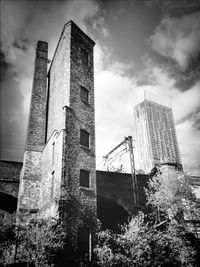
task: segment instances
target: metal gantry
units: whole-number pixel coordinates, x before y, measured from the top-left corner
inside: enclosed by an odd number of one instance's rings
[[[136,208],[137,210],[138,206],[138,196],[137,183],[135,167],[134,153],[133,148],[133,141],[132,136],[127,136],[129,137],[125,137],[124,140],[113,149],[105,156],[104,155],[105,165],[107,161],[111,159],[116,158],[116,156],[123,152],[123,154],[128,152],[129,150],[129,154],[131,171],[132,182],[134,199],[134,205]],[[116,150],[125,145],[125,148],[114,156],[112,156]]]

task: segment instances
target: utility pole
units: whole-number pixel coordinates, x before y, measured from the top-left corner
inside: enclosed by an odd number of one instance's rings
[[[135,206],[138,211],[138,198],[137,181],[135,167],[134,153],[133,150],[133,141],[132,136],[127,136],[129,137],[125,137],[125,142],[127,143],[129,152],[130,160],[131,173],[132,179],[133,190]]]

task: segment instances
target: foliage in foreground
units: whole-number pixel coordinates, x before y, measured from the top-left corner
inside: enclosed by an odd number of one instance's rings
[[[100,266],[166,266],[194,266],[194,256],[195,252],[185,234],[186,234],[185,229],[171,222],[162,230],[158,229],[155,227],[150,227],[143,222],[145,221],[141,213],[139,216],[131,220],[127,226],[122,231],[121,235],[112,234],[109,230],[99,233],[99,243],[96,248],[95,251],[97,255]]]
[[[0,264],[6,266],[13,263],[24,264],[27,266],[31,265],[34,266],[56,266],[59,254],[62,249],[64,245],[64,241],[65,235],[62,225],[56,220],[41,220],[38,222],[33,222],[28,225],[19,226],[11,225],[6,226],[6,225],[1,226],[0,233]]]
[[[32,221],[32,222],[26,225],[8,225],[0,226],[0,265],[21,264],[17,266],[39,266],[63,266],[63,264],[68,266],[77,265],[80,261],[84,261],[89,259],[82,259],[82,255],[78,251],[79,248],[77,240],[77,233],[82,223],[94,231],[98,226],[96,223],[96,217],[89,204],[82,204],[79,198],[78,198],[73,195],[66,192],[60,204],[60,208],[62,211],[62,216],[59,220],[53,219]]]
[[[189,233],[188,226],[185,221],[185,217],[198,218],[198,202],[193,192],[191,187],[188,183],[185,176],[177,173],[165,173],[161,175],[159,174],[151,179],[147,191],[147,199],[150,212],[145,215],[141,212],[126,225],[122,229],[121,234],[114,234],[107,230],[99,233],[99,239],[98,244],[95,249],[95,253],[97,257],[97,261],[100,266],[161,266],[196,266],[198,250],[199,245],[193,234]]]
[[[191,185],[187,176],[181,173],[175,172],[170,172],[168,171],[153,177],[149,182],[148,189],[146,190],[147,198],[147,204],[154,209],[154,213],[157,220],[160,221],[164,219],[174,220],[178,223],[185,224],[186,220],[200,220],[200,200],[196,198],[196,196]]]

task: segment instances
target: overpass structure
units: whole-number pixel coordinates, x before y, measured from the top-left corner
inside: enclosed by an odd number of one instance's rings
[[[96,170],[97,188],[97,216],[102,224],[102,229],[109,228],[116,232],[120,229],[118,225],[122,224],[127,221],[130,216],[136,213],[136,207],[134,204],[134,198],[132,182],[132,174],[104,171],[100,171]],[[20,172],[22,167],[22,163],[1,161],[0,164],[0,214],[1,222],[9,222],[13,219],[15,219],[15,214],[17,207],[17,203],[19,186],[19,182]],[[139,174],[137,176],[138,192],[138,196],[139,208],[143,210],[146,202],[144,188],[147,186],[148,176],[149,175]]]
[[[149,176],[145,174],[136,174],[137,184],[138,207],[134,206],[134,198],[132,182],[132,174],[96,170],[97,194],[97,217],[101,223],[102,230],[109,228],[116,232],[120,230],[119,226],[128,221],[129,217],[135,214],[138,208],[143,211],[146,209],[146,203],[145,188],[147,187]],[[17,206],[20,172],[22,167],[22,163],[14,162],[0,161],[0,223],[8,223],[15,220],[15,217]],[[196,191],[200,192],[200,178],[196,176],[189,176],[190,183]],[[199,225],[197,229],[200,229]]]
[[[4,221],[8,222],[11,221],[16,211],[18,195],[19,185],[19,180],[20,172],[22,167],[22,163],[14,162],[0,161],[0,223]]]

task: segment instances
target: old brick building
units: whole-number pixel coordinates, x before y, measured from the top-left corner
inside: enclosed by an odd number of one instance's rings
[[[130,215],[134,212],[132,179],[130,174],[120,174],[96,171],[95,157],[94,85],[93,52],[94,42],[70,20],[64,27],[48,71],[47,72],[48,46],[46,42],[38,41],[36,49],[35,67],[29,118],[23,164],[6,162],[0,162],[0,168],[2,172],[0,179],[0,199],[6,201],[7,205],[0,205],[0,211],[5,220],[10,218],[15,212],[17,202],[17,223],[27,222],[33,218],[37,219],[41,218],[62,217],[66,222],[69,234],[71,229],[76,238],[72,237],[74,247],[78,247],[91,258],[91,249],[97,221],[97,216],[101,220],[103,229],[108,227],[117,231],[119,223],[124,223]],[[139,180],[146,182],[146,176]],[[20,192],[17,197],[18,187]]]
[[[90,249],[96,222],[96,180],[95,157],[95,137],[94,104],[93,52],[94,42],[85,34],[71,21],[65,24],[47,75],[48,45],[46,42],[38,41],[36,50],[35,69],[33,83],[28,129],[22,171],[21,171],[17,211],[17,221],[22,222],[28,220],[33,217],[38,218],[45,218],[63,216],[64,219],[74,215],[69,213],[64,204],[66,201],[74,205],[74,214],[76,214],[72,220],[73,230],[80,239],[80,243],[87,243],[88,251],[84,251],[91,257]],[[76,239],[74,246],[79,242]]]
[[[33,218],[37,219],[42,218],[61,217],[66,221],[69,234],[71,228],[74,235],[71,239],[74,247],[78,247],[82,254],[87,254],[90,260],[91,255],[93,239],[96,228],[97,217],[102,221],[102,229],[109,228],[118,231],[118,223],[124,223],[130,215],[135,212],[132,179],[130,174],[125,174],[97,171],[95,165],[95,156],[94,83],[93,52],[94,42],[70,20],[64,27],[48,71],[47,72],[48,46],[46,42],[38,41],[36,49],[35,67],[28,127],[23,163],[0,162],[0,219],[10,219],[11,215],[15,213],[17,204],[17,222],[21,223],[26,222]],[[137,175],[138,192],[140,209],[145,208],[145,196],[144,189],[148,179],[148,175]]]

